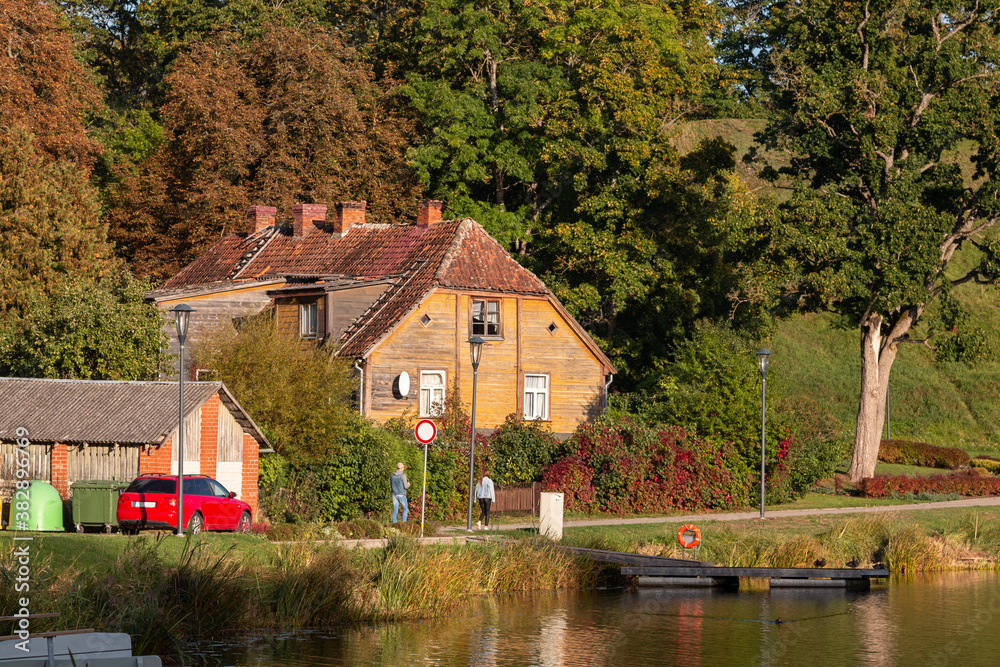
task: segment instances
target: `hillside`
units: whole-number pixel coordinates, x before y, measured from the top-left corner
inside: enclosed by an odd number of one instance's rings
[[[890,406],[893,437],[918,440],[975,450],[1000,450],[1000,362],[982,363],[972,368],[960,363],[936,363],[932,350],[918,344],[902,346],[890,378]],[[804,404],[813,403],[833,416],[838,424],[840,437],[853,440],[860,382],[859,340],[857,331],[836,328],[832,317],[824,314],[799,315],[781,323],[772,341],[765,342],[774,353],[769,370],[769,386]],[[763,120],[728,119],[692,122],[681,127],[672,142],[683,153],[693,149],[701,139],[719,135],[737,147],[738,160],[754,145],[753,134],[764,126]],[[996,354],[1000,357],[1000,288],[966,284],[955,291],[969,310],[971,323],[984,330]],[[747,164],[740,162],[740,171],[749,185],[782,199],[789,191],[759,180]],[[967,246],[952,264],[952,275],[960,275],[977,260],[976,249]],[[972,180],[973,170],[969,159],[971,144],[947,158],[961,163],[967,182]],[[780,154],[764,153],[769,159],[781,159]]]

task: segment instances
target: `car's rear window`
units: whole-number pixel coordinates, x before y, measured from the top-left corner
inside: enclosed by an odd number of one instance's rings
[[[126,493],[145,493],[168,494],[176,494],[176,480],[164,478],[137,478],[126,488]]]

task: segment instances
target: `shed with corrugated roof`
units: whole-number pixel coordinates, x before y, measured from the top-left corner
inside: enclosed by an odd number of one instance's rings
[[[66,500],[73,482],[87,480],[118,480],[127,482],[144,473],[178,473],[179,388],[177,382],[151,382],[0,378],[0,473],[0,495],[9,500],[14,487],[18,455],[17,439],[27,440],[28,476],[50,482]],[[222,382],[186,382],[184,389],[184,473],[210,475],[251,505],[256,515],[259,449],[270,447],[266,437]]]

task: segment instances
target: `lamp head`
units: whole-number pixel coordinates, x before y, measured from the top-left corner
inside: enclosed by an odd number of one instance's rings
[[[181,345],[185,343],[187,334],[190,314],[196,311],[186,304],[179,304],[168,312],[174,313],[177,331],[178,339]]]
[[[473,336],[467,341],[470,345],[471,358],[473,369],[477,370],[481,359],[482,349],[484,341],[480,336]]]
[[[769,362],[769,358],[772,353],[767,348],[762,348],[756,353],[758,357],[760,371],[762,379],[766,379]]]

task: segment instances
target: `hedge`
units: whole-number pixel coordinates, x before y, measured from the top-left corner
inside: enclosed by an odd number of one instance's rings
[[[604,512],[622,515],[633,513],[659,513],[671,508],[728,508],[746,505],[749,497],[749,479],[739,467],[739,457],[728,443],[717,446],[677,428],[650,429],[638,425],[626,418],[614,424],[604,423],[581,425],[564,445],[564,453],[544,472],[543,489],[563,491],[566,509],[571,511]]]
[[[955,469],[969,465],[971,458],[968,453],[958,448],[937,446],[926,443],[897,440],[881,440],[878,459],[885,463],[947,469]]]
[[[991,473],[996,474],[1000,473],[1000,461],[995,458],[986,456],[983,456],[972,459],[971,464],[974,467],[983,469]]]
[[[881,475],[862,480],[859,484],[861,495],[868,498],[886,498],[908,494],[932,493],[939,494],[956,493],[965,496],[979,497],[1000,495],[1000,478],[986,474],[974,469],[948,474],[923,476],[889,475]]]

